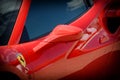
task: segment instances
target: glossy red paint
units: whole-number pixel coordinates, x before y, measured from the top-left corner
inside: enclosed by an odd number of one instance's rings
[[[23,0],[19,13],[18,17],[17,18],[16,22],[14,26],[14,28],[12,32],[12,34],[9,41],[8,45],[11,45],[18,44],[23,30],[25,22],[28,12],[30,5],[31,0]]]
[[[76,20],[68,25],[58,25],[50,34],[46,36],[30,42],[19,44],[20,39],[23,29],[30,5],[31,0],[23,0],[23,2],[15,25],[11,36],[8,45],[4,46],[0,46],[0,54],[1,52],[0,59],[0,64],[7,64],[7,66],[11,66],[18,70],[18,73],[22,73],[26,75],[27,79],[29,80],[28,74],[30,76],[31,76],[32,80],[41,80],[39,79],[47,80],[51,79],[56,80],[60,79],[62,80],[79,79],[77,78],[84,80],[85,78],[85,80],[92,76],[92,78],[94,78],[94,74],[98,76],[97,78],[101,77],[100,76],[98,72],[102,73],[102,70],[104,70],[113,63],[107,65],[103,64],[106,63],[107,59],[112,60],[111,57],[114,53],[120,53],[120,47],[119,49],[120,41],[120,28],[113,34],[111,34],[103,23],[106,9],[106,6],[113,0],[94,0],[94,4],[86,13]],[[23,62],[25,63],[21,64],[20,62],[17,58],[19,53],[20,54],[24,57]],[[108,14],[110,17],[113,13],[117,13],[116,14],[115,16],[119,17],[119,10],[115,11],[113,11]],[[24,68],[23,64],[26,63]],[[103,69],[104,65],[106,67]],[[103,74],[104,77],[106,75],[104,74]],[[119,58],[112,56],[115,58]],[[63,26],[62,28],[60,27]]]
[[[81,70],[67,76],[59,80],[75,80],[79,79],[84,80],[119,80],[120,78],[119,79],[120,69],[119,70],[120,65],[119,61],[120,53],[119,55],[120,51],[113,51],[115,52],[111,52],[99,58],[98,58],[94,61],[89,64]]]
[[[91,20],[92,22],[94,18],[96,18],[105,7],[109,2],[111,0],[95,0],[94,3],[94,4],[91,9],[86,12],[85,14],[75,21],[70,24],[71,25],[79,27],[83,29],[85,29],[87,25],[88,26],[91,22]],[[82,23],[82,24],[81,25],[81,23]]]

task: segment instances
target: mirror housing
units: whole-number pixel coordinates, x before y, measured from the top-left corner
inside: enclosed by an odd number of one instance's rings
[[[67,25],[60,25],[56,26],[56,27],[46,38],[35,47],[33,49],[34,52],[36,52],[41,49],[47,46],[51,43],[64,42],[68,41],[72,41],[79,40],[81,37],[82,32],[81,28],[73,26]]]

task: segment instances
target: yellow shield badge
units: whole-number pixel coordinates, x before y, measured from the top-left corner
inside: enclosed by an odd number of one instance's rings
[[[17,57],[17,58],[21,65],[25,67],[26,66],[26,62],[22,54],[18,54]]]

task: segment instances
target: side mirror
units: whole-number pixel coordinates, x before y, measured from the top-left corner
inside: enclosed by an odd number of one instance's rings
[[[35,47],[33,49],[34,52],[36,52],[44,47],[48,46],[50,43],[64,42],[69,41],[79,40],[81,37],[82,32],[81,28],[75,27],[76,26],[64,25],[60,25],[56,26],[56,27],[46,38]]]

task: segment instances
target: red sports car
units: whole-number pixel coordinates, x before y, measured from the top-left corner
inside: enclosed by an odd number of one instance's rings
[[[120,80],[120,0],[1,0],[0,3],[0,79],[9,80]]]

